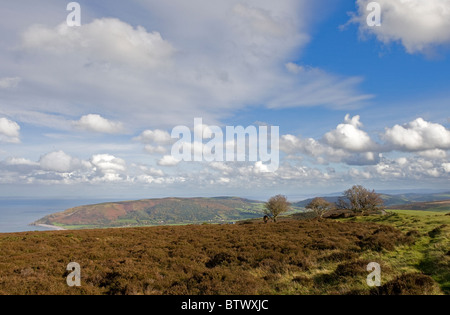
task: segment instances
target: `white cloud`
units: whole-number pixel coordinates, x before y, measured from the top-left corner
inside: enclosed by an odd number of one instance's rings
[[[411,152],[427,160],[445,160],[448,156],[447,152],[450,148],[450,131],[440,124],[428,122],[420,118],[402,126],[387,127],[381,138],[385,143],[377,143],[373,141],[370,135],[361,129],[363,126],[360,120],[360,116],[351,117],[347,115],[343,124],[338,125],[336,129],[325,134],[321,140],[298,137],[291,135],[283,135],[280,139],[280,150],[289,155],[285,159],[302,161],[302,155],[312,157],[314,162],[319,164],[336,163],[343,163],[354,166],[377,165],[382,164],[383,155],[394,151]],[[407,158],[398,158],[399,162],[407,163]]]
[[[98,172],[104,175],[117,175],[126,171],[127,168],[125,160],[116,157],[112,155],[106,154],[99,154],[93,156],[90,161],[96,168]]]
[[[429,150],[417,152],[417,155],[431,159],[438,159],[442,160],[447,158],[447,152],[443,150],[439,149],[431,149],[433,150]]]
[[[280,150],[289,154],[287,158],[293,160],[302,160],[301,157],[295,154],[302,154],[314,158],[315,163],[321,164],[336,163],[344,163],[348,165],[372,165],[377,164],[380,160],[381,154],[376,152],[366,151],[356,152],[352,146],[352,148],[344,147],[335,147],[312,138],[305,139],[291,135],[283,135],[280,140]],[[347,138],[346,141],[350,141]]]
[[[443,163],[442,166],[444,170],[446,173],[450,173],[450,163]]]
[[[5,44],[16,48],[4,58],[11,72],[26,81],[13,104],[2,105],[3,114],[13,117],[18,108],[23,113],[49,113],[58,118],[79,117],[85,113],[97,113],[103,116],[114,113],[128,130],[147,129],[149,125],[162,128],[191,124],[193,117],[202,117],[211,123],[220,125],[220,121],[240,109],[252,105],[280,108],[306,106],[356,107],[369,97],[357,91],[362,78],[336,76],[322,71],[305,71],[295,74],[283,67],[297,56],[309,41],[308,28],[305,17],[311,13],[306,1],[288,0],[280,2],[244,0],[217,0],[212,4],[202,0],[196,0],[188,5],[184,1],[175,0],[170,3],[154,1],[131,1],[129,11],[140,10],[149,16],[158,18],[133,21],[105,18],[91,20],[89,14],[81,27],[70,28],[63,24],[54,27],[54,22],[36,24],[16,26],[14,34],[21,33],[20,38],[11,39]],[[56,129],[67,128],[63,118],[57,125],[50,119],[38,119],[35,123]],[[93,8],[86,4],[82,10],[87,14]],[[20,55],[20,66],[13,60]]]
[[[362,179],[369,179],[373,176],[372,175],[370,172],[366,172],[358,169],[353,168],[349,170],[349,176],[350,176],[355,179],[361,180]]]
[[[342,160],[347,164],[356,166],[357,165],[361,166],[366,165],[375,165],[379,163],[381,159],[382,155],[383,154],[371,152],[365,152],[363,153],[357,153],[350,156]]]
[[[437,46],[450,44],[450,0],[377,0],[381,7],[382,13],[381,27],[369,27],[366,22],[366,17],[369,12],[366,10],[367,6],[373,0],[357,0],[357,4],[359,8],[358,16],[353,17],[352,21],[356,22],[360,24],[360,30],[375,35],[378,40],[386,44],[393,42],[400,42],[405,48],[408,53],[425,53]]]
[[[22,158],[10,157],[5,160],[5,164],[8,165],[15,166],[19,165],[32,166],[39,166],[40,164],[36,162],[34,162],[28,159]]]
[[[337,148],[343,149],[354,152],[364,152],[373,150],[377,145],[372,141],[370,137],[365,131],[361,130],[362,124],[360,121],[360,116],[355,116],[351,118],[349,114],[345,118],[345,123],[338,125],[336,129],[324,135],[324,141],[332,147]]]
[[[211,168],[222,172],[224,174],[228,174],[232,172],[233,171],[233,167],[228,164],[227,164],[223,162],[219,162],[215,161],[216,162],[211,162],[209,165]]]
[[[15,143],[20,143],[20,127],[17,123],[6,118],[2,117],[1,119],[0,117],[0,142]]]
[[[4,78],[0,78],[0,89],[8,89],[17,87],[21,80],[21,78],[17,77],[6,77]]]
[[[179,162],[166,155],[173,140],[165,130],[179,124],[191,126],[193,117],[203,117],[208,123],[219,125],[245,106],[279,108],[320,105],[335,108],[356,108],[372,96],[357,91],[363,78],[338,76],[302,63],[301,54],[309,39],[309,18],[317,15],[308,9],[310,1],[230,0],[209,1],[205,0],[173,0],[169,3],[162,1],[131,1],[126,3],[131,13],[140,8],[144,14],[134,16],[131,22],[127,13],[116,11],[120,19],[95,19],[102,13],[91,5],[82,6],[86,15],[81,28],[70,29],[60,24],[60,15],[53,12],[51,20],[27,19],[18,10],[8,9],[24,21],[10,26],[13,18],[0,20],[1,28],[8,25],[0,52],[7,78],[0,78],[0,114],[26,126],[28,133],[50,127],[45,133],[57,134],[58,138],[43,138],[42,142],[20,147],[13,154],[2,149],[1,158],[16,154],[28,157],[8,158],[0,163],[0,180],[32,183],[101,183],[112,181],[118,183],[140,183],[156,185],[198,185],[216,183],[230,187],[294,187],[300,183],[306,186],[351,181],[357,178],[379,180],[435,177],[448,178],[447,147],[442,144],[442,132],[428,132],[439,136],[440,144],[421,133],[417,146],[394,136],[381,145],[374,142],[374,134],[365,129],[359,116],[347,116],[344,122],[325,135],[314,138],[288,135],[282,136],[280,147],[287,155],[276,173],[264,173],[265,164],[259,163],[185,163],[175,168],[164,168],[166,174],[153,166],[176,166]],[[132,144],[108,143],[120,139],[110,136],[107,143],[95,143],[87,148],[82,136],[73,133],[75,127],[88,131],[113,134],[131,130],[137,135],[144,130],[135,140],[142,142]],[[16,136],[6,136],[1,132],[2,141],[19,141],[20,128],[17,123]],[[64,152],[83,152],[92,158],[85,160],[71,156]],[[51,150],[61,150],[45,154],[37,163],[28,158]],[[152,166],[143,167],[136,165],[140,159],[147,159]],[[140,156],[140,146],[157,157]],[[392,149],[414,153],[402,158]],[[405,134],[417,129],[403,124]],[[188,150],[204,148],[188,143]],[[426,51],[413,45],[411,51]],[[386,36],[386,43],[395,40]],[[0,16],[6,17],[4,9]],[[97,14],[88,14],[91,9]],[[8,3],[8,8],[16,7]]]
[[[162,170],[151,167],[148,167],[144,165],[140,165],[139,164],[138,169],[146,175],[156,177],[164,177],[165,175],[163,171]]]
[[[430,160],[420,157],[402,157],[394,160],[386,158],[384,158],[377,165],[365,167],[366,171],[370,173],[372,177],[384,181],[390,181],[398,179],[407,180],[424,180],[428,179],[439,178],[444,181],[448,180],[448,172],[446,172],[446,163],[442,163],[434,160]]]
[[[33,25],[22,35],[22,46],[25,50],[46,52],[51,54],[60,55],[69,54],[74,52],[91,60],[91,62],[102,64],[107,63],[116,63],[129,65],[133,65],[139,67],[150,68],[166,64],[173,52],[173,48],[171,44],[164,40],[158,32],[148,33],[146,29],[140,26],[134,28],[130,25],[117,19],[111,18],[106,18],[102,19],[97,19],[88,24],[85,24],[79,27],[69,27],[65,22],[55,28],[51,28],[41,25]]]
[[[167,166],[169,167],[178,165],[181,162],[175,158],[174,157],[170,155],[167,155],[158,161],[158,165],[163,166]]]
[[[329,162],[335,162],[342,161],[342,159],[349,156],[349,153],[342,149],[336,149],[326,144],[311,138],[303,139],[305,138],[298,137],[291,135],[282,135],[280,141],[280,150],[286,153],[291,154],[299,153],[319,159],[325,156],[325,160]]]
[[[91,167],[90,163],[86,161],[82,161],[69,155],[62,151],[56,151],[58,152],[53,152],[45,155],[40,158],[39,164],[42,169],[46,171],[51,171],[61,173],[70,173],[80,169],[87,169]]]
[[[154,143],[163,145],[168,144],[169,144],[174,141],[173,140],[168,132],[161,130],[158,129],[154,130],[147,130],[141,133],[142,134],[134,139],[134,140],[139,141],[145,144],[152,144]]]
[[[154,154],[164,154],[169,150],[166,147],[162,146],[154,146],[149,144],[144,147],[144,149],[147,153]]]
[[[116,134],[124,132],[124,128],[122,122],[116,122],[110,121],[97,114],[90,114],[81,117],[79,121],[73,122],[73,125],[77,128],[81,130],[100,133],[112,134]]]
[[[393,147],[393,149],[404,151],[413,151],[442,150],[450,150],[450,130],[439,124],[428,122],[421,118],[419,118],[405,125],[396,125],[391,128],[387,128],[383,137],[385,141]]]

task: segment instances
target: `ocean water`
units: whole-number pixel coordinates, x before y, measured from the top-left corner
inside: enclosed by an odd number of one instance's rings
[[[65,210],[73,207],[90,204],[94,204],[104,202],[104,200],[91,200],[69,199],[26,199],[0,198],[0,233],[8,233],[32,231],[39,231],[50,230],[42,227],[30,226],[29,224],[47,215]]]

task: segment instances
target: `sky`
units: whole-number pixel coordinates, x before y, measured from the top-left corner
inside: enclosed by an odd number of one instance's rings
[[[237,196],[263,200],[279,193],[294,199],[340,192],[356,184],[380,191],[432,189],[449,191],[450,167],[450,0],[378,0],[381,26],[372,26],[368,0],[309,1],[305,0],[180,0],[78,1],[80,10],[68,8],[69,1],[53,0],[2,1],[0,8],[0,197],[39,197],[46,198],[71,197],[131,199],[160,197]],[[216,126],[225,133],[227,126],[266,127],[274,134],[274,126],[279,128],[278,147],[270,143],[279,158],[278,168],[268,170],[266,161],[246,159],[242,161],[184,161],[174,158],[172,148],[177,141],[172,132],[179,125],[200,133],[200,149],[212,139],[204,133]],[[74,18],[79,12],[80,25],[69,24]],[[195,151],[195,141],[182,142]]]

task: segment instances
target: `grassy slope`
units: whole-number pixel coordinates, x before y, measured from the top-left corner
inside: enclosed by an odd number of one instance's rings
[[[385,254],[383,258],[399,270],[404,272],[419,271],[431,276],[438,283],[445,294],[450,294],[450,216],[440,212],[409,210],[389,210],[393,214],[385,217],[361,217],[343,220],[344,221],[369,222],[393,226],[402,231],[411,235],[415,235],[416,241],[413,245],[405,247],[399,247],[395,250]]]
[[[381,264],[383,284],[403,284],[396,278],[406,273],[406,280],[412,279],[402,292],[418,294],[448,294],[449,258],[449,217],[442,214],[400,211],[388,217],[359,217],[353,222],[325,220],[321,222],[284,219],[277,223],[246,222],[234,225],[172,226],[141,228],[22,233],[0,235],[0,294],[353,294],[375,293],[366,284],[367,264],[373,261]],[[82,266],[82,288],[68,288],[65,282],[65,267],[74,260]],[[422,272],[432,276],[431,284],[427,277],[417,279],[410,276]]]

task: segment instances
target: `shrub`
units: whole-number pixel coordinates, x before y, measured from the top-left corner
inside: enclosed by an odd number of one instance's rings
[[[354,288],[356,280],[352,278],[365,268],[364,261],[357,260],[363,250],[374,248],[388,250],[397,244],[402,244],[407,238],[401,231],[372,223],[343,222],[327,221],[320,222],[283,219],[277,224],[265,224],[260,220],[251,224],[171,226],[140,228],[23,233],[0,235],[0,292],[6,294],[178,294],[186,295],[211,294],[249,295],[278,293],[315,293],[324,294],[335,291],[333,285],[340,285],[336,292],[345,292]],[[82,288],[68,288],[65,280],[67,264],[72,261],[78,262],[82,269]],[[309,280],[294,277],[306,271],[312,275]],[[327,270],[336,270],[328,274],[322,274]],[[301,288],[293,283],[301,281]]]
[[[353,261],[340,264],[338,266],[334,272],[334,274],[340,277],[354,277],[362,275],[367,275],[367,271],[366,268],[370,261],[363,260],[359,260],[357,261]]]
[[[419,231],[415,230],[410,230],[412,231],[408,231],[406,234],[407,237],[411,237],[416,238],[421,236],[419,235],[421,235]]]
[[[435,238],[437,236],[442,233],[442,231],[447,225],[443,224],[445,225],[442,225],[438,227],[437,227],[428,233],[428,234],[431,238]]]
[[[393,250],[396,246],[409,244],[413,243],[414,239],[410,236],[406,236],[398,232],[395,228],[388,226],[382,226],[371,234],[361,239],[358,244],[362,250],[371,250],[381,252],[383,249],[388,250]]]
[[[230,254],[223,252],[222,252],[215,255],[204,265],[208,268],[213,268],[217,266],[221,265],[225,263],[231,263],[232,259],[232,257]]]
[[[422,274],[414,273],[411,273],[402,275],[391,281],[385,284],[380,287],[372,289],[371,292],[372,295],[431,295],[436,293],[436,285],[434,281],[431,277]]]

